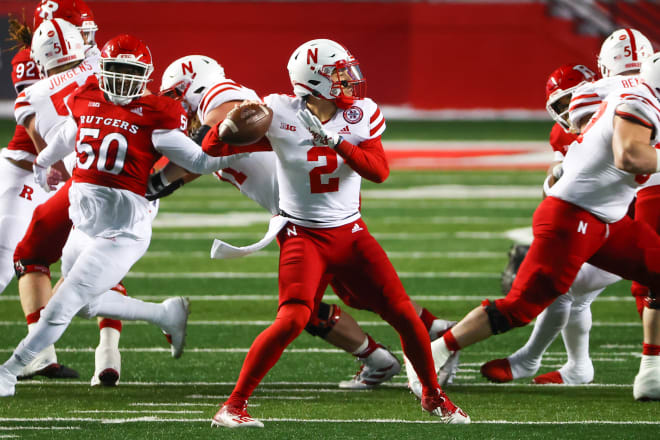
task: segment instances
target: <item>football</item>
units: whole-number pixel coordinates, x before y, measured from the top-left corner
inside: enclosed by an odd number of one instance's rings
[[[250,102],[239,106],[231,110],[221,124],[218,130],[218,136],[225,143],[236,146],[241,146],[253,144],[264,136],[268,129],[271,123],[273,115],[272,110],[262,103]]]

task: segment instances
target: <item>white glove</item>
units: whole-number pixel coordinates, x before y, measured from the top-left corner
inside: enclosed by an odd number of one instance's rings
[[[319,146],[325,146],[333,148],[343,140],[339,134],[325,129],[319,119],[310,112],[308,108],[297,112],[297,118],[306,126],[313,136],[314,145]]]
[[[48,183],[48,168],[37,164],[36,162],[33,162],[33,166],[34,179],[37,184],[47,192],[50,192],[52,189]]]

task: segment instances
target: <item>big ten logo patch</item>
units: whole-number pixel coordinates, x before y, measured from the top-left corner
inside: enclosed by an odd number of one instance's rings
[[[32,201],[32,195],[34,192],[34,188],[31,187],[27,185],[24,185],[20,193],[19,192],[19,197],[23,198],[27,200]]]
[[[363,117],[363,110],[356,106],[353,106],[343,111],[343,116],[346,121],[351,124],[355,124],[361,121]]]

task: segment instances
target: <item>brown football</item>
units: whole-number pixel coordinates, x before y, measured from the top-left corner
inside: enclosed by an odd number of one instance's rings
[[[262,138],[267,131],[271,123],[273,115],[273,111],[264,104],[254,103],[249,103],[237,107],[231,110],[221,124],[218,130],[218,134],[221,140],[229,145],[241,146],[253,144]]]

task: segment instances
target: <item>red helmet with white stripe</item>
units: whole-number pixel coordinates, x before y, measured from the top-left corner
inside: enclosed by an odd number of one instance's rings
[[[198,55],[190,55],[178,59],[171,63],[165,70],[162,76],[160,90],[161,94],[173,95],[174,98],[182,100],[187,111],[191,114],[197,111],[200,104],[201,99],[211,86],[221,81],[225,78],[225,73],[223,67],[215,60],[206,56]]]
[[[36,82],[40,79],[39,74],[36,64],[30,55],[30,48],[24,48],[15,55],[12,60],[12,82],[18,94],[24,88]]]
[[[585,66],[577,64],[567,64],[556,69],[549,77],[546,83],[546,109],[550,115],[565,131],[569,131],[568,113],[570,101],[574,90],[579,86],[585,82],[590,82],[596,79],[596,74]]]
[[[91,10],[83,0],[41,0],[41,2],[34,12],[34,29],[38,28],[44,20],[51,20],[55,18],[63,19],[71,23],[77,27],[81,33],[86,44],[91,45],[95,44],[94,41],[95,33],[98,29]]]
[[[289,60],[287,67],[295,95],[300,97],[311,95],[328,100],[334,100],[339,108],[346,109],[353,105],[355,99],[364,99],[366,92],[366,81],[361,72],[359,64],[353,55],[343,46],[331,40],[325,39],[316,39],[304,43],[294,51]]]
[[[56,67],[83,60],[85,56],[85,49],[83,39],[77,28],[66,20],[56,19],[44,21],[34,32],[31,47],[31,54],[32,58],[36,63],[42,77],[48,77],[48,71]]]
[[[614,31],[603,43],[598,58],[598,66],[603,77],[607,77],[621,74],[627,72],[638,73],[642,62],[653,54],[653,49],[649,40],[640,32],[634,29],[625,28]]]
[[[100,87],[112,102],[119,105],[126,105],[134,99],[143,95],[145,89],[150,76],[153,71],[152,57],[149,49],[143,41],[129,34],[123,34],[109,40],[101,50],[101,62]]]

